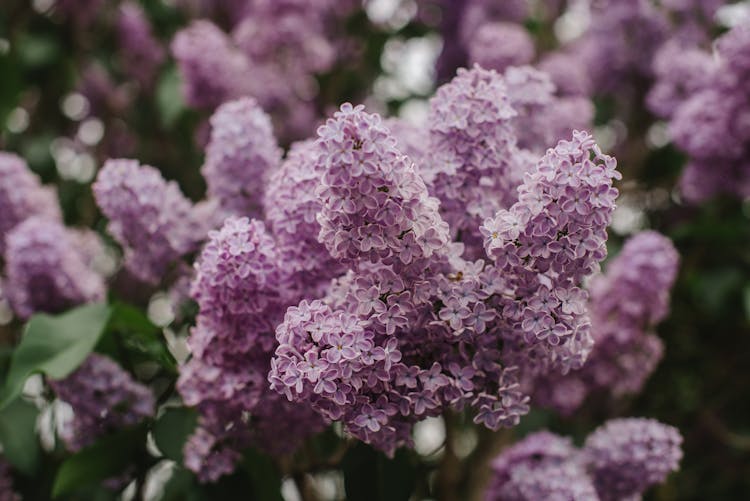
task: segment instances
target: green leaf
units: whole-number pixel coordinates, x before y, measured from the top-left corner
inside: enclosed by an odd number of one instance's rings
[[[156,100],[160,115],[162,125],[168,128],[172,127],[185,109],[185,105],[182,97],[180,75],[175,66],[171,66],[164,71],[158,83],[156,91]]]
[[[56,474],[52,490],[52,496],[56,497],[95,484],[120,473],[136,459],[137,455],[145,449],[146,435],[146,426],[139,426],[104,437],[91,446],[80,451],[63,462]]]
[[[112,305],[113,310],[108,329],[123,334],[121,339],[126,348],[144,355],[150,360],[156,361],[163,367],[173,372],[177,371],[177,363],[167,347],[160,328],[153,324],[141,310],[127,304],[117,302]]]
[[[182,453],[184,445],[188,438],[194,432],[197,422],[197,413],[194,409],[183,407],[173,407],[167,409],[161,417],[156,421],[153,431],[153,437],[156,444],[159,449],[166,457],[175,461],[179,464],[182,464]]]
[[[22,472],[30,476],[34,474],[38,466],[40,455],[40,448],[35,429],[38,411],[35,406],[19,398],[14,400],[0,412],[0,443],[3,449],[3,454],[9,462]]]
[[[94,348],[105,329],[111,314],[111,308],[103,304],[89,304],[56,316],[41,314],[33,316],[26,326],[23,338],[13,354],[8,373],[0,398],[0,409],[4,408],[19,395],[27,378],[34,373],[42,373],[53,379],[62,379],[76,369]]]

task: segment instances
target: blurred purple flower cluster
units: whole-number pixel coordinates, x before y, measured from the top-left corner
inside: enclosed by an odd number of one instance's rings
[[[620,418],[609,421],[589,435],[581,449],[575,448],[570,440],[546,431],[536,432],[503,451],[492,463],[492,479],[485,495],[486,501],[532,501],[542,499],[556,500],[607,501],[638,499],[649,488],[663,482],[670,473],[677,470],[682,456],[682,438],[677,429],[652,419],[632,418]]]

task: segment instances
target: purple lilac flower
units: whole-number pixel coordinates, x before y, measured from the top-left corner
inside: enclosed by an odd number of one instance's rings
[[[457,75],[451,82],[440,87],[430,102],[430,156],[421,172],[432,194],[441,200],[440,211],[449,225],[454,236],[460,233],[462,241],[470,247],[476,247],[480,238],[477,229],[482,220],[492,215],[498,208],[510,206],[516,197],[515,189],[526,163],[518,166],[520,156],[516,152],[512,120],[517,114],[511,104],[505,83],[501,75],[494,71],[475,66],[472,70],[459,69]]]
[[[397,142],[397,148],[414,162],[418,173],[422,174],[427,158],[429,143],[429,132],[425,124],[418,124],[410,122],[402,118],[394,117],[390,117],[384,120],[384,124],[390,131]]]
[[[697,48],[688,48],[676,43],[666,43],[656,55],[653,63],[656,80],[647,97],[647,104],[650,110],[659,116],[665,118],[671,117],[681,104],[695,92],[709,85],[713,78],[715,61],[708,52]]]
[[[480,28],[484,23],[495,21],[505,21],[517,23],[521,22],[529,15],[531,6],[529,0],[508,0],[500,2],[492,0],[467,0],[461,20],[460,29],[460,39],[464,45],[468,46],[471,38]]]
[[[586,293],[581,289],[582,279],[598,270],[599,262],[606,257],[606,228],[610,222],[617,191],[612,185],[612,180],[620,178],[614,158],[602,154],[590,135],[575,131],[572,140],[559,142],[556,148],[548,151],[518,189],[519,199],[511,208],[498,211],[494,218],[487,219],[482,227],[487,253],[503,273],[511,275],[518,285],[513,299],[500,306],[515,338],[508,339],[508,349],[515,350],[520,344],[551,352],[542,358],[559,365],[563,372],[581,366],[591,348],[588,317],[585,312]],[[536,371],[544,368],[537,362],[531,362]]]
[[[232,42],[228,35],[209,21],[198,20],[177,33],[171,44],[171,51],[179,66],[183,80],[183,93],[188,104],[195,107],[213,109],[226,101],[250,94],[249,90],[251,70],[247,58]]]
[[[321,227],[316,218],[322,207],[321,199],[316,194],[324,172],[324,164],[317,159],[321,152],[318,144],[312,140],[293,144],[280,168],[273,171],[265,188],[264,204],[267,222],[276,240],[281,258],[291,275],[290,285],[299,288],[299,295],[310,294],[327,286],[331,279],[345,271],[330,255],[324,243],[317,241]]]
[[[537,152],[543,152],[563,137],[570,137],[573,131],[590,129],[593,122],[594,108],[590,100],[581,96],[565,96],[559,97],[555,95],[556,88],[547,74],[530,66],[510,67],[505,70],[504,77],[510,102],[517,114],[513,121],[518,146]]]
[[[689,161],[681,180],[681,191],[690,202],[699,202],[718,194],[727,194],[743,197],[750,195],[750,164],[747,160],[747,154],[750,149],[750,101],[747,90],[748,75],[750,75],[750,27],[746,24],[737,26],[716,41],[717,60],[713,65],[713,71],[706,74],[699,80],[703,85],[694,90],[680,103],[675,105],[669,126],[670,134],[675,144],[689,155]]]
[[[581,40],[576,42],[576,52],[586,63],[586,67],[590,72],[594,91],[599,93],[616,92],[638,83],[638,79],[648,78],[652,76],[652,61],[655,53],[668,36],[670,27],[667,16],[649,0],[619,1],[614,0],[600,3],[593,13],[589,28]]]
[[[182,194],[174,181],[166,182],[157,169],[146,165],[140,166],[136,160],[117,159],[107,161],[99,173],[93,189],[98,206],[109,220],[107,231],[124,247],[126,268],[137,278],[148,283],[157,283],[163,279],[169,268],[183,255],[194,250],[205,234],[204,222],[195,216],[191,202]]]
[[[583,403],[587,395],[594,392],[603,392],[616,396],[638,393],[661,359],[663,352],[663,345],[659,338],[651,332],[655,325],[665,318],[668,312],[670,290],[676,278],[679,259],[677,252],[669,239],[653,231],[644,231],[628,240],[620,253],[608,266],[605,274],[594,277],[589,288],[591,295],[588,306],[591,317],[594,347],[583,368],[563,376],[544,377],[534,383],[534,398],[537,403],[553,408],[565,415],[570,415]]]
[[[492,478],[485,494],[486,501],[534,501],[540,499],[606,501],[637,499],[650,487],[664,482],[668,474],[677,470],[682,454],[681,446],[682,438],[677,429],[654,420],[641,418],[611,419],[588,436],[582,449],[575,449],[570,440],[545,431],[534,433],[503,451],[492,463]]]
[[[281,161],[282,152],[276,143],[270,118],[252,98],[244,98],[234,101],[228,102],[219,107],[211,118],[211,137],[206,150],[206,158],[202,171],[208,187],[208,196],[218,201],[220,208],[228,214],[251,217],[260,216],[262,209],[263,190],[270,173],[278,167]]]
[[[662,483],[670,473],[677,470],[683,454],[681,449],[682,437],[677,429],[652,419],[638,418],[612,419],[596,430],[587,438],[582,452],[588,465],[600,499],[604,501],[630,499],[641,494],[651,486]]]
[[[199,315],[188,341],[193,357],[181,368],[178,389],[187,405],[196,406],[200,413],[199,428],[185,446],[185,464],[204,480],[213,480],[233,469],[242,448],[252,444],[260,446],[273,453],[286,453],[297,447],[304,437],[322,428],[323,419],[303,406],[294,407],[278,400],[278,395],[268,390],[266,381],[271,353],[275,347],[274,328],[281,320],[287,305],[296,300],[289,279],[289,270],[281,262],[281,255],[273,238],[260,221],[229,217],[220,230],[209,233],[209,240],[196,263],[196,273],[190,293],[199,305]],[[287,434],[286,447],[277,447],[266,435],[277,436],[280,431],[296,427],[296,432]]]
[[[575,54],[561,50],[547,53],[540,61],[538,65],[538,69],[548,74],[551,80],[554,84],[557,90],[558,95],[563,96],[589,96],[591,92],[591,83],[588,71],[583,61]]]
[[[323,203],[317,219],[321,227],[319,240],[324,243],[333,257],[347,263],[357,260],[389,263],[396,267],[417,266],[419,262],[444,248],[448,239],[448,228],[438,214],[438,201],[428,196],[426,187],[411,161],[396,148],[396,142],[378,116],[366,113],[363,106],[354,107],[347,103],[318,130],[318,144],[321,149],[319,161],[323,162],[325,170],[317,193]]]
[[[102,300],[106,294],[102,278],[90,268],[90,259],[81,249],[78,237],[59,222],[42,217],[36,216],[28,219],[14,228],[7,236],[4,256],[6,277],[4,284],[7,297],[15,313],[22,318],[27,318],[37,311],[56,313],[75,305],[89,301]]]
[[[163,62],[166,55],[165,50],[160,43],[154,36],[151,25],[143,9],[136,3],[129,1],[119,7],[117,22],[117,30],[120,53],[124,70],[138,81],[143,87],[151,87],[159,67]]]
[[[576,449],[570,440],[545,431],[529,435],[521,441],[506,449],[492,462],[492,479],[485,493],[485,501],[533,501],[543,499],[566,501],[570,500],[585,501],[599,501],[596,492]]]
[[[484,68],[501,72],[510,66],[518,66],[528,64],[533,60],[535,53],[534,42],[525,28],[518,24],[502,22],[483,23],[471,37],[468,45],[469,61],[470,65],[477,64]]]
[[[27,218],[34,216],[44,217],[52,221],[58,221],[62,218],[56,195],[52,188],[47,188],[42,186],[39,179],[28,167],[23,159],[11,153],[0,152],[0,253],[4,252],[6,235],[17,225]]]
[[[78,369],[63,380],[49,382],[59,399],[72,407],[73,413],[72,420],[63,425],[60,434],[68,449],[77,451],[93,443],[98,437],[124,427],[132,426],[153,415],[155,411],[155,401],[152,393],[147,387],[137,382],[124,370],[109,358],[98,354],[91,354]]]

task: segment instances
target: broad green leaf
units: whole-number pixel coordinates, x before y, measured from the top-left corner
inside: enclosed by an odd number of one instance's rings
[[[110,306],[102,304],[89,304],[56,316],[41,314],[33,316],[26,326],[23,338],[13,354],[9,369],[0,400],[0,410],[6,406],[19,395],[27,378],[34,373],[42,373],[53,379],[64,378],[77,368],[94,348],[105,330],[111,314]]]
[[[80,451],[64,461],[57,472],[52,489],[52,497],[58,497],[78,489],[97,484],[103,480],[119,474],[136,459],[139,453],[145,451],[146,435],[146,426],[139,426],[104,437],[91,446]]]
[[[159,449],[166,457],[175,461],[179,464],[182,464],[182,457],[184,444],[195,429],[197,421],[197,412],[193,409],[182,407],[167,408],[161,417],[156,421],[153,431],[153,437],[156,444]]]
[[[37,468],[40,456],[40,448],[35,429],[38,411],[35,406],[17,397],[0,412],[0,440],[5,458],[20,471],[28,475],[33,475]]]

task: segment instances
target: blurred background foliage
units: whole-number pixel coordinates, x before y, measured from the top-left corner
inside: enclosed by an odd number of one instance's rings
[[[448,426],[431,423],[449,434],[449,447],[399,451],[392,460],[362,444],[351,445],[331,429],[309,442],[286,472],[292,477],[313,471],[318,487],[336,485],[351,500],[390,500],[437,497],[453,499],[448,493],[462,493],[458,499],[479,495],[489,459],[504,445],[529,432],[545,428],[580,439],[610,416],[649,416],[678,427],[685,437],[685,455],[680,472],[671,476],[668,483],[648,495],[649,499],[746,499],[750,492],[750,202],[718,198],[697,207],[683,205],[673,189],[686,159],[670,145],[650,145],[646,138],[654,118],[646,115],[630,125],[628,143],[612,144],[623,172],[621,208],[610,236],[611,255],[615,256],[625,237],[639,228],[653,228],[672,238],[683,260],[672,297],[671,316],[657,329],[666,346],[665,357],[639,396],[612,404],[591,405],[568,420],[542,410],[533,410],[516,429],[495,433],[475,428],[465,415],[448,416]],[[104,228],[90,193],[90,183],[102,162],[109,156],[128,156],[158,167],[166,178],[177,180],[185,194],[198,201],[206,189],[199,173],[206,113],[189,109],[183,101],[176,65],[170,58],[161,66],[152,89],[140,88],[123,73],[112,28],[114,9],[107,5],[96,22],[83,28],[55,14],[49,1],[3,0],[0,6],[0,149],[18,153],[45,182],[57,184],[67,224]],[[126,430],[72,456],[59,448],[42,454],[35,432],[36,408],[21,400],[0,411],[0,439],[7,454],[13,454],[18,490],[27,499],[48,499],[53,493],[68,499],[109,499],[114,495],[99,485],[102,480],[134,464],[141,479],[162,460],[144,449],[146,428]],[[347,32],[359,42],[363,54],[356,66],[337,67],[318,77],[321,110],[344,101],[368,100],[385,113],[396,113],[424,100],[431,91],[396,97],[372,97],[374,84],[384,72],[383,53],[389,41],[435,37],[435,27],[412,18],[395,26],[375,22],[360,10],[347,21]],[[200,485],[188,471],[175,466],[161,499],[282,499],[280,466],[258,452],[248,451],[236,473],[212,485]],[[108,312],[108,323],[92,335],[98,351],[157,360],[165,396],[174,382],[175,363],[159,328],[138,311],[124,308]],[[176,406],[157,418],[151,437],[165,458],[180,461],[182,444],[195,424],[195,413]],[[166,44],[190,20],[185,11],[166,1],[142,0],[158,38]],[[85,74],[93,68],[103,69],[115,89],[103,103],[87,102],[79,92]],[[615,114],[610,101],[597,102],[597,126],[604,128]],[[548,18],[530,18],[526,26],[541,38],[551,30]],[[6,344],[0,353],[6,371],[9,359],[12,324],[5,329]],[[73,318],[74,330],[91,323]]]

